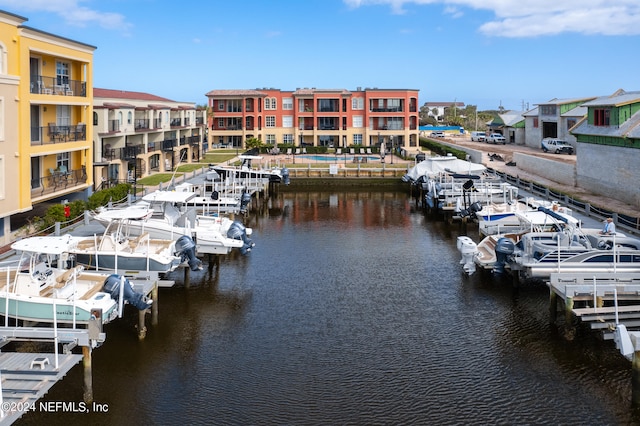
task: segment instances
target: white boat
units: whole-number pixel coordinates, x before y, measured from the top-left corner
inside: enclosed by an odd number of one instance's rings
[[[514,246],[512,253],[506,252],[506,265],[513,273],[517,273],[521,279],[549,279],[551,273],[613,273],[617,272],[634,273],[640,273],[640,239],[617,232],[612,235],[602,235],[599,229],[584,229],[579,227],[567,226],[556,232],[533,232],[523,235]]]
[[[53,323],[86,324],[92,318],[98,318],[105,324],[117,317],[119,309],[118,300],[131,304],[139,309],[146,309],[152,304],[144,295],[135,292],[129,282],[124,277],[114,274],[86,271],[81,265],[73,265],[68,251],[74,243],[70,236],[56,237],[47,236],[26,238],[12,244],[12,248],[22,255],[15,266],[0,269],[0,315],[19,320],[41,323]]]
[[[220,182],[212,181],[199,183],[185,182],[175,185],[173,190],[177,192],[184,192],[193,193],[195,196],[187,201],[187,206],[192,206],[198,208],[198,213],[207,215],[212,214],[237,213],[245,211],[251,197],[243,197],[243,188],[226,187]]]
[[[573,216],[573,212],[570,208],[561,205],[554,201],[547,201],[529,197],[524,199],[517,199],[510,201],[499,203],[488,203],[475,213],[475,217],[481,234],[486,236],[503,233],[520,232],[524,228],[530,228],[542,226],[542,223],[530,222],[542,218],[546,223],[550,222],[544,213],[536,213],[539,207],[544,207],[563,215]]]
[[[220,165],[212,166],[211,169],[217,173],[223,181],[230,183],[235,182],[242,186],[263,185],[270,182],[277,183],[283,183],[288,185],[290,181],[288,168],[283,167],[256,168],[252,167],[252,162],[264,160],[262,156],[247,154],[243,154],[238,156],[242,164],[238,167]]]
[[[492,233],[486,236],[477,244],[465,236],[458,237],[457,247],[462,256],[461,263],[465,272],[470,275],[476,271],[476,266],[482,269],[495,270],[499,273],[503,271],[504,264],[507,256],[512,254],[515,248],[515,244],[519,242],[523,236],[530,233],[554,231],[561,229],[563,223],[569,223],[574,227],[579,227],[581,223],[568,212],[556,206],[555,211],[538,207],[535,211],[529,207],[521,211],[515,211],[514,216],[518,224],[503,225],[504,233]],[[549,210],[554,213],[555,217],[548,214]]]
[[[167,239],[172,240],[184,235],[192,238],[195,243],[196,254],[227,254],[236,248],[243,254],[249,252],[255,245],[249,237],[253,231],[241,223],[221,215],[214,216],[198,215],[196,209],[188,207],[188,203],[195,195],[195,193],[158,190],[143,197],[142,201],[124,209],[152,210],[151,216],[144,220],[132,221],[129,226],[130,235],[141,235],[148,232],[150,238]],[[102,208],[93,213],[93,218],[105,226],[110,222],[109,209]]]
[[[101,236],[85,237],[73,237],[73,244],[68,251],[75,257],[76,263],[89,269],[119,271],[117,270],[134,271],[149,271],[165,273],[172,271],[181,265],[184,261],[188,261],[190,267],[193,271],[202,269],[202,263],[195,255],[195,245],[190,236],[181,236],[176,240],[151,238],[148,232],[141,233],[134,237],[131,233],[131,225],[149,218],[154,210],[138,209],[126,209],[124,210],[111,210],[104,212],[104,217],[110,220]]]

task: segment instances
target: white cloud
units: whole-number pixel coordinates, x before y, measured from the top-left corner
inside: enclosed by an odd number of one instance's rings
[[[572,33],[591,35],[640,35],[640,0],[618,0],[614,2],[607,0],[343,0],[349,7],[356,8],[371,5],[389,5],[394,13],[403,12],[405,5],[413,5],[441,4],[444,12],[458,18],[463,13],[462,8],[492,11],[496,18],[481,25],[479,31],[488,36],[511,37],[517,38]]]
[[[123,15],[116,13],[99,11],[80,5],[87,0],[0,0],[0,7],[13,11],[18,14],[26,12],[46,12],[55,14],[62,18],[61,22],[68,26],[87,27],[96,25],[105,29],[116,30],[127,32],[132,26]]]

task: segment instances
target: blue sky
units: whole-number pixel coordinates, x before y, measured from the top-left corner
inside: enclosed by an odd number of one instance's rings
[[[147,92],[178,101],[206,103],[205,92],[216,89],[252,89],[267,86],[289,91],[304,87],[354,89],[360,87],[420,89],[420,102],[463,102],[483,109],[519,109],[552,99],[607,95],[618,89],[640,90],[640,0],[433,0],[208,0],[204,1],[132,0],[0,0],[0,9],[28,18],[25,25],[98,47],[94,54],[94,87]]]

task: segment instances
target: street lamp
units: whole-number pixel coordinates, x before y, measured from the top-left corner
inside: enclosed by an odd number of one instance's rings
[[[395,153],[394,146],[394,142],[393,137],[391,134],[390,139],[392,149],[391,154],[391,164],[393,164],[393,160]]]

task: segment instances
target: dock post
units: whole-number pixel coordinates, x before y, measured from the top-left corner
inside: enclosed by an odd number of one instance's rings
[[[158,324],[158,314],[159,310],[158,305],[158,284],[157,281],[153,288],[151,293],[153,302],[151,309],[152,316],[151,323],[154,326]]]
[[[640,351],[635,349],[632,361],[632,406],[636,407],[640,406]]]
[[[146,332],[145,317],[147,310],[148,309],[138,310],[138,338],[139,340],[143,340],[146,336]]]
[[[552,289],[550,292],[549,315],[550,313],[550,324],[555,324],[557,317],[557,293],[555,293]]]
[[[186,267],[182,269],[184,269],[184,278],[185,288],[187,288],[187,290],[190,286],[190,268]]]
[[[93,403],[92,373],[92,351],[91,347],[87,346],[83,346],[82,349],[83,354],[84,380],[84,391],[83,398],[85,403],[89,405]]]
[[[573,310],[574,302],[572,297],[567,297],[565,300],[565,316],[564,335],[565,339],[570,341],[574,340],[575,336],[575,329],[573,325]]]

